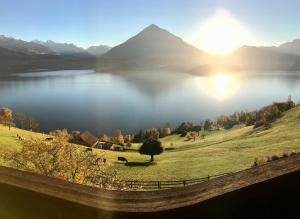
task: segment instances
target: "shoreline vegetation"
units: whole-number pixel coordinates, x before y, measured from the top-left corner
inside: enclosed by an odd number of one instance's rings
[[[49,133],[49,135],[33,132],[38,126],[38,121],[22,113],[17,113],[16,119],[18,128],[14,127],[13,113],[11,109],[5,107],[1,109],[0,142],[0,161],[1,165],[34,172],[45,175],[55,177],[82,184],[92,185],[96,177],[100,183],[99,187],[111,189],[114,181],[123,180],[178,180],[198,178],[221,174],[228,172],[234,172],[254,166],[258,166],[276,159],[292,155],[299,151],[300,139],[298,139],[300,127],[300,105],[295,105],[290,96],[286,102],[277,102],[252,112],[236,112],[231,115],[222,115],[214,120],[206,120],[198,124],[184,122],[173,129],[168,123],[162,128],[152,128],[145,131],[141,130],[134,135],[123,135],[121,130],[117,129],[115,135],[109,136],[102,132],[98,137],[94,137],[88,132],[69,132],[65,130],[57,130]],[[124,185],[116,189],[126,189],[129,185]]]

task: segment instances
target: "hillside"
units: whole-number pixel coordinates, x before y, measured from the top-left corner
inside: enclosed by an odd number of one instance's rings
[[[296,39],[291,42],[287,42],[280,45],[277,49],[282,52],[298,55],[299,57],[300,53],[300,39]]]
[[[155,163],[149,164],[149,156],[141,155],[135,150],[125,152],[105,151],[98,149],[94,149],[100,153],[104,152],[107,159],[107,164],[112,168],[116,169],[122,178],[131,179],[156,180],[186,179],[203,177],[216,174],[240,170],[248,168],[252,165],[255,158],[265,158],[266,156],[281,155],[286,152],[300,151],[300,108],[299,106],[284,113],[285,115],[272,124],[271,128],[266,130],[262,128],[254,129],[252,126],[248,127],[238,126],[228,130],[216,131],[208,133],[204,139],[199,138],[194,142],[185,141],[184,138],[174,135],[161,139],[166,149],[163,154],[155,157]],[[16,133],[24,137],[36,137],[40,138],[46,137],[37,133],[33,133],[14,128],[9,131],[7,127],[0,126],[0,153],[7,150],[16,150],[21,147],[16,138]],[[117,161],[118,156],[126,157],[130,162],[126,165]],[[138,148],[138,145],[134,145],[133,149]]]
[[[5,76],[11,73],[20,73],[33,71],[48,70],[60,70],[65,69],[63,70],[72,69],[91,69],[95,68],[95,64],[96,60],[95,57],[89,56],[70,56],[64,55],[42,54],[27,54],[11,50],[4,48],[0,48],[0,77]]]
[[[186,43],[182,39],[155,25],[150,25],[139,33],[125,42],[111,49],[99,59],[98,68],[99,71],[104,71],[111,70],[109,71],[128,70],[166,70],[183,71],[188,70],[195,66],[205,63],[205,57],[204,53],[195,47]]]
[[[231,57],[229,58],[229,62],[231,65],[235,65],[242,69],[247,70],[295,70],[295,63],[298,57],[294,54],[288,54],[283,52],[279,50],[275,47],[261,47],[247,46],[243,46],[235,51]]]

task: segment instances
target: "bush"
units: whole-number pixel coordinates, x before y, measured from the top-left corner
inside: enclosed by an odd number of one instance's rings
[[[182,134],[181,132],[180,137],[186,137],[188,133],[187,131],[182,131]]]
[[[266,159],[261,159],[255,158],[254,162],[252,166],[255,167],[262,165],[268,162]]]
[[[265,121],[261,120],[254,123],[254,128],[257,128],[263,126],[265,123]]]
[[[297,153],[295,152],[291,152],[290,156],[297,155]]]
[[[289,154],[287,153],[283,153],[282,157],[289,157]]]
[[[278,160],[280,157],[276,155],[273,155],[271,158],[272,161]]]
[[[229,120],[225,122],[224,123],[223,125],[224,129],[230,129],[234,127],[235,125],[240,124],[236,121],[232,120]]]

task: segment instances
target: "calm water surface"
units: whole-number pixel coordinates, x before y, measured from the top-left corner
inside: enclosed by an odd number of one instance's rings
[[[278,72],[274,73],[266,72],[252,73],[228,74],[220,72],[210,76],[197,76],[180,73],[169,73],[161,72],[121,74],[97,73],[90,70],[82,70],[78,71],[55,71],[18,74],[8,78],[0,78],[0,106],[8,106],[16,112],[21,111],[38,119],[40,126],[40,131],[48,131],[60,128],[66,128],[70,130],[90,130],[96,134],[102,132],[113,133],[116,128],[120,128],[124,133],[132,133],[144,128],[164,126],[167,121],[173,126],[183,121],[191,121],[195,123],[207,118],[214,118],[220,114],[243,110],[250,111],[271,103],[275,101],[282,101],[287,99],[288,95],[292,95],[293,99],[298,102],[300,101],[300,72]]]

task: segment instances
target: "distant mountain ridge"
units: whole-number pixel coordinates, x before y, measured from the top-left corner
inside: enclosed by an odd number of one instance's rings
[[[92,46],[86,49],[86,50],[89,54],[97,56],[101,56],[106,53],[111,49],[111,47],[106,45],[100,45],[98,46]]]
[[[89,55],[100,56],[109,51],[111,47],[105,45],[93,46],[89,47],[88,49],[84,49],[75,45],[76,44],[70,43],[59,43],[49,40],[45,41],[47,42],[37,40],[33,41],[31,41],[40,44],[50,49],[57,54],[64,55]]]
[[[42,45],[48,48],[52,51],[56,53],[56,54],[65,55],[72,54],[76,54],[85,53],[85,50],[82,48],[75,45],[71,43],[58,43],[51,40],[43,41],[36,40],[34,41],[30,41],[41,45]]]
[[[292,54],[299,55],[300,55],[300,39],[297,39],[291,42],[288,42],[281,44],[278,48],[279,51]]]
[[[36,40],[29,42],[0,35],[0,58],[1,64],[0,69],[0,73],[27,71],[39,69],[60,69],[93,68],[100,72],[148,71],[168,71],[187,72],[197,74],[205,74],[211,72],[216,69],[224,69],[236,71],[245,70],[300,70],[300,39],[285,43],[277,47],[265,47],[243,46],[237,49],[230,55],[226,56],[214,57],[187,43],[185,41],[164,29],[152,24],[124,42],[112,48],[104,45],[92,46],[86,49],[77,46],[71,43],[59,43],[49,40],[45,42]]]
[[[13,51],[28,54],[52,54],[53,52],[52,50],[47,47],[34,42],[27,42],[22,40],[18,40],[10,37],[7,37],[3,35],[1,35],[0,38],[0,47],[3,48]]]

